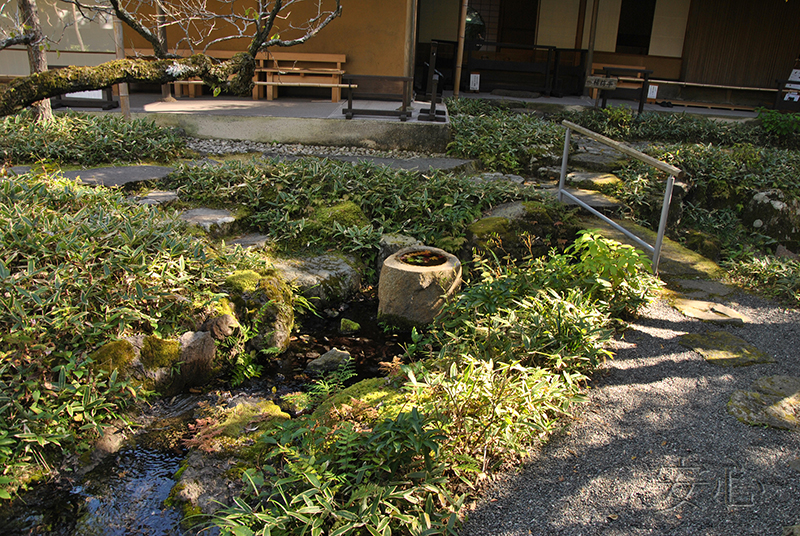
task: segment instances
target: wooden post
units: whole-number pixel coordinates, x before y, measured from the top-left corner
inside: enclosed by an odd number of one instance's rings
[[[599,8],[599,0],[594,0],[593,5],[588,48],[585,78],[591,76],[596,34],[597,21]],[[588,89],[584,88],[584,95],[588,95]]]
[[[122,22],[116,17],[113,18],[113,28],[115,45],[116,59],[125,59]],[[131,116],[129,92],[129,87],[127,83],[119,83],[118,88],[121,111],[123,116],[126,120],[130,120]]]
[[[454,96],[457,97],[459,96],[462,68],[464,53],[466,26],[466,22],[468,6],[468,0],[463,0],[459,24],[459,28],[457,49],[456,68],[454,78]]]

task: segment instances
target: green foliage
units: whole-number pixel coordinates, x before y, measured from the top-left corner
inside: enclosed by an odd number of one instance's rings
[[[311,406],[315,407],[325,400],[335,395],[343,390],[347,381],[356,376],[354,360],[350,359],[344,359],[335,370],[326,372],[312,381],[308,391]]]
[[[800,306],[800,263],[796,260],[779,258],[769,255],[754,255],[750,253],[743,253],[734,256],[724,264],[729,276],[733,281],[747,289],[758,292],[768,297],[778,299],[795,307]]]
[[[760,112],[761,124],[725,121],[716,119],[669,112],[645,112],[632,119],[626,109],[612,107],[604,109],[590,109],[574,112],[562,112],[550,115],[549,120],[559,123],[565,119],[615,139],[627,141],[645,140],[651,142],[699,144],[710,144],[726,146],[748,143],[757,146],[790,149],[800,149],[800,132],[797,128],[796,114],[782,114],[772,111]]]
[[[126,120],[115,114],[92,115],[72,113],[58,114],[49,122],[35,122],[29,112],[22,113],[0,119],[0,159],[15,164],[28,163],[43,160],[59,163],[73,163],[85,166],[90,166],[113,162],[168,161],[180,155],[185,145],[184,141],[171,130],[156,126],[154,122],[141,119]]]
[[[325,247],[360,253],[368,258],[375,253],[379,232],[408,234],[430,245],[449,247],[463,238],[466,226],[489,207],[516,199],[535,199],[539,196],[531,189],[497,182],[479,183],[467,177],[438,172],[427,175],[364,163],[354,164],[314,159],[303,159],[280,164],[268,161],[227,162],[221,166],[182,166],[163,183],[164,188],[180,188],[185,200],[198,203],[224,205],[239,203],[248,205],[252,210],[249,222],[271,236],[282,247]],[[309,233],[315,207],[327,207],[348,201],[353,203],[368,217],[369,225],[345,225],[341,223],[319,228],[313,234]]]
[[[462,502],[445,489],[444,467],[438,458],[440,434],[431,421],[415,409],[375,424],[370,430],[346,423],[332,429],[320,426],[309,428],[301,421],[288,422],[272,433],[265,434],[261,441],[272,448],[267,458],[273,463],[265,471],[249,470],[243,475],[248,488],[247,497],[236,499],[234,506],[219,510],[212,520],[225,535],[357,535],[362,534],[385,535],[394,534],[425,535],[456,534],[457,512]]]
[[[120,192],[91,188],[49,175],[6,177],[0,186],[0,275],[0,344],[4,351],[0,366],[0,464],[11,466],[33,462],[45,463],[46,456],[62,447],[75,448],[83,439],[97,433],[103,422],[116,417],[136,390],[113,370],[103,371],[81,356],[104,342],[135,332],[171,334],[188,321],[192,301],[206,302],[213,298],[214,282],[222,279],[223,263],[233,264],[222,255],[216,261],[207,257],[201,244],[184,238],[183,225],[150,209],[128,205]]]
[[[479,159],[484,167],[489,170],[504,172],[518,172],[526,166],[529,157],[528,148],[536,147],[537,152],[548,152],[559,155],[559,147],[563,145],[564,130],[561,126],[532,116],[499,111],[489,115],[458,115],[451,118],[453,141],[448,144],[448,154],[460,157]]]
[[[796,133],[800,133],[800,113],[784,113],[778,110],[758,108],[758,117],[761,121],[764,128],[770,133],[782,138],[790,136]]]

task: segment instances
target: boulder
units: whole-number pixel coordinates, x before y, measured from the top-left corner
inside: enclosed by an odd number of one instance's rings
[[[462,258],[468,258],[474,248],[480,251],[492,250],[501,258],[507,255],[519,259],[532,255],[536,257],[546,255],[553,247],[562,249],[573,242],[580,227],[574,215],[574,210],[563,204],[553,202],[519,201],[500,205],[486,213],[483,218],[467,227],[467,242],[461,253]]]
[[[225,283],[230,293],[230,300],[233,304],[239,321],[245,323],[258,334],[247,342],[253,350],[263,350],[269,348],[277,348],[281,353],[288,347],[291,333],[294,326],[294,295],[284,280],[275,272],[266,275],[250,270],[236,271],[226,279]]]
[[[324,309],[345,301],[359,290],[361,286],[361,275],[357,267],[357,262],[351,257],[338,254],[326,253],[321,255],[298,258],[289,258],[273,261],[273,266],[281,275],[283,279],[293,285],[297,286],[302,295],[309,300],[318,309]]]
[[[787,198],[783,191],[776,189],[771,189],[756,193],[746,206],[742,214],[742,220],[746,227],[752,231],[769,236],[791,250],[796,250],[800,245],[800,200]]]
[[[335,370],[344,362],[351,359],[351,356],[349,352],[340,350],[336,348],[333,348],[321,356],[309,362],[306,366],[306,370],[308,373],[317,375],[325,372],[329,372]]]
[[[210,333],[215,340],[222,340],[232,335],[239,324],[236,318],[230,314],[225,314],[208,319],[200,326],[200,331],[205,331]]]

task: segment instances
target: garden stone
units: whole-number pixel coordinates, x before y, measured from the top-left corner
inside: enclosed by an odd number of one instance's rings
[[[621,181],[617,176],[611,173],[595,172],[572,172],[567,174],[566,181],[567,183],[586,190],[599,190],[601,187],[618,185]]]
[[[133,166],[109,167],[103,167],[83,170],[63,171],[61,173],[65,178],[72,179],[80,179],[83,184],[98,186],[114,187],[132,183],[161,180],[174,171],[173,167],[146,165],[135,165]]]
[[[234,247],[237,245],[245,249],[255,248],[258,249],[263,249],[272,243],[272,238],[267,235],[256,234],[248,234],[230,241],[227,243],[229,247]]]
[[[227,278],[225,283],[230,292],[230,300],[234,306],[238,321],[247,324],[258,334],[247,342],[251,349],[260,350],[277,347],[278,352],[283,352],[288,348],[291,332],[294,326],[294,300],[292,291],[277,271],[266,276],[250,270],[236,271]]]
[[[200,387],[206,384],[213,376],[214,361],[216,354],[216,344],[210,332],[200,331],[198,332],[186,332],[179,338],[180,350],[180,375],[171,387],[179,392],[194,387]]]
[[[771,189],[756,193],[746,206],[742,214],[742,220],[746,227],[775,239],[790,250],[800,248],[800,200],[794,199],[788,199],[784,192],[778,189]]]
[[[783,527],[782,534],[782,536],[800,536],[800,525],[793,525],[795,526],[791,526]]]
[[[349,352],[340,350],[336,348],[333,348],[321,356],[309,362],[306,366],[306,370],[308,373],[317,375],[326,372],[335,371],[344,361],[352,359]]]
[[[719,281],[703,279],[679,279],[681,278],[669,281],[684,289],[692,289],[699,292],[704,296],[716,295],[717,296],[726,296],[733,292],[733,288]]]
[[[487,212],[483,218],[468,226],[466,234],[467,241],[461,251],[461,258],[469,258],[473,249],[484,250],[493,246],[492,242],[497,236],[502,244],[502,250],[495,251],[501,256],[510,255],[514,258],[522,258],[528,255],[541,256],[546,254],[554,247],[564,247],[573,241],[580,228],[574,216],[574,210],[563,204],[532,201],[518,201],[500,205]],[[533,239],[528,241],[525,236]]]
[[[155,206],[168,204],[178,200],[178,193],[171,191],[152,190],[143,196],[133,196],[130,200],[137,204],[145,206]]]
[[[222,340],[232,335],[239,324],[235,317],[229,314],[225,314],[206,320],[201,326],[199,331],[205,331],[210,333],[215,340]]]
[[[423,244],[414,237],[397,233],[388,233],[381,236],[379,244],[379,251],[377,261],[377,270],[380,271],[386,258],[397,252],[405,248]]]
[[[207,232],[215,236],[221,236],[229,233],[236,220],[231,212],[226,210],[219,210],[204,208],[198,208],[185,211],[180,215],[180,219],[188,223],[202,228]]]
[[[728,412],[742,422],[752,425],[763,426],[768,426],[781,429],[800,430],[800,378],[787,376],[771,376],[759,378],[751,385],[749,390],[738,390],[733,393],[727,406]]]
[[[309,300],[318,309],[324,309],[345,301],[360,289],[361,283],[361,275],[354,260],[348,256],[328,253],[322,255],[300,258],[290,258],[272,261],[274,268],[280,273],[284,280],[298,287],[303,296]]]
[[[713,302],[680,298],[676,300],[673,305],[686,316],[704,321],[708,321],[720,324],[743,324],[750,321],[750,319],[727,306]]]
[[[343,317],[340,321],[339,332],[346,335],[357,333],[361,329],[361,325],[359,323]]]
[[[716,331],[703,334],[683,334],[679,339],[680,344],[693,350],[703,356],[705,360],[711,364],[724,367],[735,367],[759,364],[774,363],[773,358],[740,338],[724,331]]]
[[[446,302],[454,296],[461,284],[462,270],[460,261],[453,255],[441,249],[425,246],[415,246],[401,250],[385,260],[380,274],[378,296],[379,300],[378,317],[381,321],[403,327],[429,325],[443,308]],[[411,264],[403,261],[404,256],[414,253],[430,253],[440,256],[442,263],[430,266]]]
[[[569,160],[569,164],[576,167],[592,171],[603,172],[612,172],[622,167],[628,159],[622,153],[609,149],[605,150],[600,150],[589,152],[580,152],[570,155]]]
[[[593,190],[576,188],[564,188],[568,192],[591,207],[598,209],[603,209],[616,211],[620,211],[625,208],[625,204],[614,198]],[[565,198],[564,203],[571,205],[577,205],[573,200]]]

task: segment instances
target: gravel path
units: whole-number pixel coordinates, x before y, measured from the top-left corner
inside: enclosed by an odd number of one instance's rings
[[[730,296],[725,303],[754,320],[750,325],[721,327],[688,318],[662,301],[652,305],[614,342],[616,357],[597,373],[586,405],[580,409],[577,420],[556,436],[516,473],[501,477],[478,504],[461,532],[462,536],[511,535],[737,535],[781,536],[783,527],[800,524],[800,433],[745,425],[727,413],[726,404],[733,390],[746,389],[759,377],[778,374],[800,376],[800,312],[775,306],[751,296],[738,293]],[[725,329],[777,358],[774,364],[724,369],[705,362],[701,356],[681,346],[676,340],[682,334]]]

